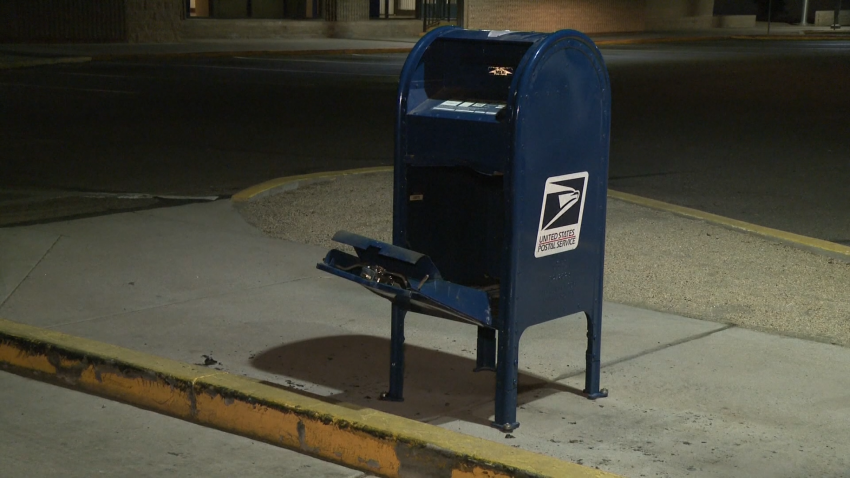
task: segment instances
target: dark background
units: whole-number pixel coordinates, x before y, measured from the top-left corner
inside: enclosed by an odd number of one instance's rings
[[[286,175],[392,164],[396,86],[404,55],[346,55],[342,56],[190,59],[99,62],[0,71],[0,226],[171,204],[201,196],[225,197],[254,184]],[[817,238],[850,244],[850,195],[846,194],[850,170],[850,44],[843,42],[704,41],[695,43],[624,46],[601,49],[611,74],[613,105],[609,187]],[[182,195],[190,198],[115,199],[114,194]]]

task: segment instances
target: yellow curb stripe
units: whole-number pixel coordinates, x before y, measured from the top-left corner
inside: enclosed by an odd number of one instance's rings
[[[608,197],[655,209],[667,211],[682,216],[702,220],[733,229],[801,247],[820,253],[825,253],[845,259],[850,260],[850,247],[827,241],[758,225],[690,208],[609,189]],[[391,172],[393,167],[373,167],[311,174],[274,179],[246,189],[232,196],[232,201],[239,203],[246,202],[278,192],[293,190],[305,185],[322,181],[331,181],[341,176],[370,173]]]
[[[816,252],[823,252],[850,260],[850,247],[835,243],[762,226],[730,218],[656,200],[608,189],[608,197],[655,209],[666,211],[682,216],[706,221],[729,228],[753,234],[766,238],[775,240],[812,250]]]
[[[262,383],[256,380],[223,372],[211,374],[208,368],[191,365],[57,332],[0,319],[0,369],[127,403],[150,410],[263,441],[376,475],[387,477],[440,476],[459,478],[531,477],[604,478],[616,476],[609,473],[377,411],[344,404],[331,404]]]
[[[316,173],[294,176],[278,178],[264,182],[241,191],[235,194],[231,198],[232,201],[237,203],[246,202],[279,192],[297,189],[302,186],[323,181],[329,181],[341,176],[372,173],[389,172],[394,168],[390,166],[383,167],[375,167]]]
[[[202,58],[211,58],[241,56],[309,56],[332,55],[373,54],[385,54],[408,53],[412,50],[413,45],[409,47],[377,48],[343,49],[309,50],[263,50],[241,51],[236,50],[230,51],[186,52],[136,53],[95,55],[91,58],[96,61],[130,60],[143,59]]]

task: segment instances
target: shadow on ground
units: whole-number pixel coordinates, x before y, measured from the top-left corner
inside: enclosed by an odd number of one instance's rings
[[[260,370],[287,377],[286,384],[288,389],[326,401],[345,402],[357,406],[375,409],[408,418],[439,424],[457,419],[487,425],[490,421],[472,414],[473,410],[494,400],[496,375],[492,372],[473,372],[475,360],[440,351],[406,344],[406,357],[404,402],[387,402],[378,398],[388,387],[390,341],[384,338],[362,335],[347,335],[313,339],[280,346],[258,354],[252,359],[252,365]],[[580,390],[524,373],[519,374],[519,406],[555,393],[565,392],[575,395],[569,399],[585,400]],[[340,391],[329,396],[318,396],[304,391],[306,382]]]

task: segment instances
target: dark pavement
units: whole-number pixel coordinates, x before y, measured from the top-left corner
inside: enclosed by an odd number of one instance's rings
[[[189,196],[226,196],[248,186],[276,177],[310,172],[391,164],[396,79],[404,54],[266,57],[232,55],[223,57],[100,61],[0,71],[0,118],[3,143],[0,191],[32,211],[42,195],[78,196],[94,192]],[[711,41],[602,47],[612,77],[613,113],[611,187],[617,189],[800,234],[846,243],[850,240],[850,199],[844,187],[850,174],[850,100],[844,84],[850,75],[850,42]],[[0,217],[0,225],[55,218],[54,207],[44,207],[33,217]],[[116,209],[91,206],[71,208],[76,214],[100,214]],[[127,209],[170,204],[168,200],[149,198],[144,206],[116,206]]]
[[[847,244],[850,240],[850,195],[845,194],[850,173],[850,99],[845,78],[850,77],[850,44],[838,42],[748,42],[675,44],[603,49],[612,77],[613,104],[611,188],[799,234]]]

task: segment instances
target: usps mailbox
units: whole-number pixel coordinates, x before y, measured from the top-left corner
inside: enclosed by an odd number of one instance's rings
[[[518,426],[516,415],[519,341],[525,328],[578,312],[587,315],[586,395],[593,399],[608,395],[599,385],[605,227],[610,120],[610,91],[608,73],[598,49],[586,35],[567,30],[550,34],[466,30],[447,26],[424,36],[410,54],[401,73],[398,97],[394,182],[393,245],[341,231],[333,239],[354,247],[357,257],[332,249],[318,268],[361,284],[392,302],[390,385],[383,398],[402,401],[405,313],[411,311],[477,325],[477,370],[496,370],[495,426],[508,431]]]

